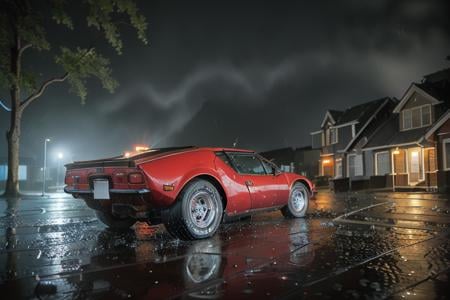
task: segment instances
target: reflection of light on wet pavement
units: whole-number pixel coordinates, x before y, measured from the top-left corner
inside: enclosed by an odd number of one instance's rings
[[[35,290],[39,292],[41,297],[65,295],[69,298],[139,298],[204,297],[243,298],[279,297],[295,298],[299,296],[381,298],[392,295],[403,296],[443,295],[445,289],[428,283],[427,278],[445,287],[448,281],[442,275],[448,268],[448,205],[446,201],[405,197],[375,197],[371,195],[337,195],[319,192],[315,205],[311,205],[307,219],[284,219],[278,211],[256,215],[249,220],[222,225],[217,235],[212,239],[188,242],[176,240],[167,234],[163,226],[151,226],[138,222],[133,229],[120,233],[111,232],[99,223],[82,201],[69,198],[29,199],[9,204],[0,201],[1,215],[0,224],[6,228],[12,224],[16,231],[6,230],[0,238],[0,261],[4,262],[0,280],[1,291],[10,298],[36,298]],[[36,290],[38,276],[43,284]]]

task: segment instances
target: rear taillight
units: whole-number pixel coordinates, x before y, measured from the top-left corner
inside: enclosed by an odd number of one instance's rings
[[[75,184],[79,184],[80,182],[80,176],[76,175],[69,174],[65,176],[65,184],[68,185]]]
[[[113,182],[116,183],[121,184],[125,184],[127,183],[126,178],[126,173],[122,172],[117,172],[119,173],[114,173],[113,176]]]
[[[137,172],[135,173],[129,173],[128,176],[128,182],[131,184],[140,184],[144,183],[144,178],[142,174]]]

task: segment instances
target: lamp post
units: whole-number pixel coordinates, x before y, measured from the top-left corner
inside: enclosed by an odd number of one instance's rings
[[[47,143],[51,141],[49,140],[51,139],[48,138],[44,139],[44,159],[43,174],[43,178],[42,193],[42,197],[46,196],[45,195],[46,185],[46,177],[47,159]]]
[[[57,187],[56,188],[58,192],[58,188],[60,185],[60,176],[61,162],[63,158],[63,156],[64,156],[62,152],[59,152],[57,155],[58,160],[57,169],[57,180],[56,185]]]

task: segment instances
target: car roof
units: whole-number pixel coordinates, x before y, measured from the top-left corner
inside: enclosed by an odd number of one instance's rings
[[[246,149],[233,148],[221,147],[198,147],[199,150],[204,150],[216,152],[218,151],[233,152],[240,152],[251,153],[255,153],[255,151]]]

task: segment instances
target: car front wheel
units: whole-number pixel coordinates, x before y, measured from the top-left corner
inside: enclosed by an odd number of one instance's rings
[[[302,183],[298,182],[293,185],[290,193],[287,205],[282,208],[281,211],[284,216],[290,218],[299,218],[305,216],[308,208],[310,194],[306,186]]]
[[[177,199],[176,203],[172,206],[164,223],[167,230],[170,234],[178,238],[185,240],[203,239],[213,236],[217,230],[222,220],[223,208],[221,197],[219,193],[213,184],[206,180],[201,179],[197,179],[187,184]]]

